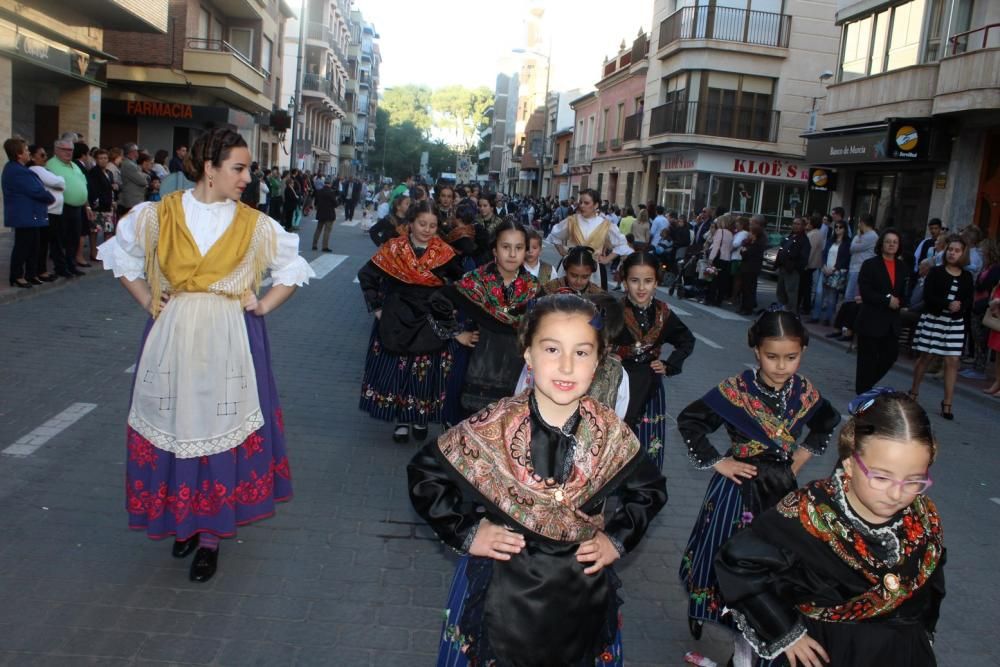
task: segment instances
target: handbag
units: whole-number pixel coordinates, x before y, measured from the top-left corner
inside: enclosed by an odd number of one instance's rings
[[[842,270],[837,270],[830,274],[824,276],[823,281],[824,286],[838,291],[845,290],[847,279],[847,271],[840,269]]]

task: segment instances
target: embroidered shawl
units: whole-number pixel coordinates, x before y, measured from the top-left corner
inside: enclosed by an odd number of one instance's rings
[[[607,248],[610,223],[609,219],[605,219],[586,237],[584,237],[580,223],[580,218],[578,214],[575,214],[569,218],[567,225],[567,246],[588,246],[597,254],[603,254]]]
[[[624,360],[637,355],[637,351],[642,354],[638,356],[647,356],[653,359],[659,358],[662,346],[658,343],[670,311],[667,304],[654,298],[652,304],[655,309],[654,320],[648,331],[644,335],[636,318],[635,313],[626,296],[622,301],[622,305],[625,331],[629,333],[635,344],[617,345],[614,351],[617,356]]]
[[[508,301],[505,296],[503,280],[493,261],[469,272],[455,284],[458,293],[483,310],[499,322],[517,327],[529,300],[535,296],[539,290],[537,279],[521,267],[514,281],[512,298]]]
[[[475,240],[476,230],[474,224],[457,224],[452,227],[445,237],[445,240],[449,243],[454,243],[464,238]]]
[[[761,398],[761,393],[755,382],[755,371],[747,370],[739,375],[728,378],[707,393],[702,400],[736,430],[749,440],[740,444],[734,454],[741,458],[748,458],[759,454],[768,449],[780,449],[789,454],[793,450],[799,434],[820,404],[820,394],[807,378],[797,375],[791,379],[792,385],[786,402],[784,414],[776,414]]]
[[[146,276],[152,292],[152,307],[154,318],[158,315],[164,278],[172,291],[193,292],[219,292],[237,298],[245,290],[258,290],[261,280],[276,251],[276,237],[261,228],[262,213],[241,202],[237,202],[234,220],[203,257],[186,223],[182,202],[184,191],[177,191],[166,196],[152,208],[148,209],[141,222],[141,230],[145,237],[146,258],[145,263]],[[249,285],[240,285],[239,293],[232,293],[221,283],[240,268],[248,271]],[[252,247],[256,249],[250,267],[245,266]]]
[[[448,431],[437,442],[439,450],[455,470],[485,498],[516,523],[536,534],[560,542],[580,542],[592,538],[604,525],[603,513],[592,517],[580,516],[577,511],[596,495],[640,453],[641,447],[637,438],[612,410],[589,397],[580,400],[580,424],[575,434],[578,445],[574,448],[572,469],[564,484],[556,487],[547,486],[545,481],[536,481],[527,467],[531,444],[529,390],[514,397],[501,399]],[[557,490],[562,490],[562,500],[557,500]]]
[[[824,607],[809,603],[799,605],[799,612],[820,621],[835,622],[866,620],[891,613],[912,596],[926,583],[940,563],[944,550],[940,519],[934,504],[927,496],[919,496],[893,521],[883,526],[871,528],[854,515],[848,504],[843,487],[843,471],[837,471],[832,478],[818,480],[786,496],[777,506],[778,513],[784,518],[799,522],[808,535],[823,542],[840,560],[867,580],[871,586],[869,590],[840,604]],[[884,560],[873,554],[866,545],[866,536],[887,542],[888,555]]]
[[[392,277],[407,284],[434,287],[442,285],[443,281],[432,271],[445,264],[455,256],[454,249],[438,237],[433,237],[422,255],[418,259],[408,235],[393,238],[381,245],[371,260],[376,266]]]

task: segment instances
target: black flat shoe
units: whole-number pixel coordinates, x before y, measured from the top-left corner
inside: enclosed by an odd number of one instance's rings
[[[45,275],[38,275],[38,279],[44,282],[53,282],[57,280],[58,276],[47,274]]]
[[[41,285],[45,284],[44,281],[36,277],[35,277],[28,279],[28,282],[34,285]]]
[[[403,444],[409,441],[409,427],[406,425],[397,425],[392,436],[395,443]]]
[[[945,419],[950,421],[954,419],[954,415],[952,411],[952,404],[946,403],[942,401],[940,405],[941,409],[941,416]]]
[[[82,276],[86,275],[86,272],[80,270],[76,268],[75,268],[71,270],[70,269],[70,274],[76,276]]]
[[[199,548],[196,553],[191,566],[189,578],[193,582],[204,583],[211,579],[217,570],[219,548],[213,550],[205,548]]]
[[[328,253],[332,253],[333,251],[332,249],[328,248],[324,248],[323,247],[322,252]]]
[[[414,439],[421,442],[425,440],[428,434],[428,426],[411,425],[411,433]]]
[[[690,618],[688,619],[689,631],[690,633],[695,640],[700,640],[702,635],[703,629],[703,622]]]
[[[199,537],[196,535],[184,541],[175,540],[172,549],[172,556],[179,559],[185,558],[193,552],[199,543]]]
[[[33,287],[32,284],[26,281],[21,282],[23,279],[19,280],[11,280],[10,283],[11,287],[16,287],[25,289],[29,289]]]

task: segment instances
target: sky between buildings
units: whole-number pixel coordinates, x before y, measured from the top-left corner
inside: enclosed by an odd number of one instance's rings
[[[436,88],[452,84],[494,87],[496,74],[501,71],[514,71],[520,63],[510,50],[524,46],[524,24],[530,0],[424,0],[418,4],[398,0],[361,0],[357,3],[366,20],[374,23],[383,60],[380,69],[380,89],[406,84],[421,84]],[[565,90],[575,88],[590,89],[599,78],[604,58],[615,55],[623,38],[629,46],[641,27],[648,32],[653,12],[652,0],[549,0],[537,3],[545,8],[546,32],[552,40],[552,66],[550,90]]]

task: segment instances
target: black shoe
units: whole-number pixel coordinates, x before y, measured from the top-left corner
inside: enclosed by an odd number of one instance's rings
[[[82,276],[86,275],[86,272],[82,271],[77,268],[74,268],[70,270],[70,274],[74,275],[75,276]]]
[[[185,558],[193,552],[200,542],[197,534],[184,541],[175,540],[172,549],[172,556],[179,559]]]
[[[324,248],[323,247],[322,252],[331,253],[333,252],[333,250],[329,248]]]
[[[205,548],[199,548],[196,553],[191,566],[189,578],[192,582],[204,583],[211,579],[217,569],[219,548],[213,550]]]
[[[310,248],[314,251],[318,250],[318,247],[314,245]]]
[[[688,619],[689,631],[690,633],[695,640],[700,640],[702,635],[703,627],[703,622],[690,618]]]
[[[396,426],[392,437],[394,442],[401,444],[408,442],[409,438],[409,428],[406,424],[401,424]]]
[[[954,415],[952,411],[952,404],[946,403],[942,401],[940,405],[941,409],[941,416],[945,419],[950,421],[954,419]]]
[[[42,275],[38,276],[38,279],[44,282],[52,282],[56,281],[58,277],[50,274],[45,274],[47,275]]]
[[[28,279],[28,282],[34,285],[42,285],[46,282],[37,277],[33,277]]]
[[[416,440],[421,442],[425,440],[428,434],[428,426],[412,425],[410,428],[412,436]]]
[[[10,283],[11,287],[15,287],[27,289],[32,288],[32,284],[26,281],[22,282],[23,279],[19,279],[17,280],[11,280]]]
[[[74,275],[68,271],[60,271],[55,274],[59,277],[67,279],[70,279],[74,277]]]

